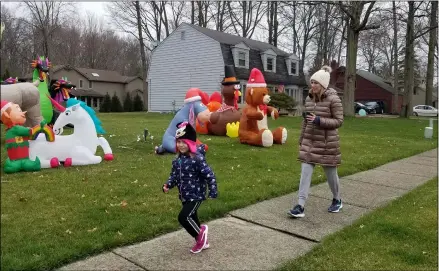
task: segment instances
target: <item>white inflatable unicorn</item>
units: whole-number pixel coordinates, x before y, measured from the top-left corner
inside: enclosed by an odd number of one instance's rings
[[[53,127],[54,134],[55,134],[53,142],[47,141],[44,134],[39,134],[35,139],[30,141],[30,157],[33,161],[37,155],[41,163],[41,168],[55,168],[62,164],[66,167],[93,164],[97,164],[102,161],[102,157],[96,155],[97,146],[101,146],[104,152],[104,160],[113,160],[113,156],[112,151],[108,142],[104,137],[98,137],[96,133],[104,134],[105,132],[101,126],[101,123],[96,116],[94,111],[83,102],[72,98],[67,101],[67,108],[65,108],[52,99],[52,104],[61,112]],[[69,135],[62,135],[63,131],[63,127],[68,124],[74,124],[73,134]]]

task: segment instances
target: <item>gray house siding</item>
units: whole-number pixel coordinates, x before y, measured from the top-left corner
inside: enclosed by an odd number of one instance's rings
[[[179,108],[183,105],[185,95],[188,89],[192,87],[197,87],[209,94],[220,90],[220,84],[224,75],[224,62],[221,50],[220,43],[203,34],[186,24],[181,24],[176,30],[161,43],[152,53],[149,74],[148,86],[149,96],[149,111],[154,112],[161,112],[172,111]],[[184,31],[184,39],[182,39],[182,31]]]

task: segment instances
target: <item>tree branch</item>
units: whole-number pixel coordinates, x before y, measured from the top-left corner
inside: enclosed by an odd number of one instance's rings
[[[430,27],[424,31],[419,34],[415,35],[412,40],[413,41],[429,32],[439,27],[437,25],[433,27]]]

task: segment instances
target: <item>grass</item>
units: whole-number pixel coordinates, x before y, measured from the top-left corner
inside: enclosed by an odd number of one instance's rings
[[[279,270],[437,270],[438,262],[438,211],[437,192],[438,186],[437,177],[400,198],[383,207],[376,210],[360,219],[355,223],[339,232],[325,238],[321,244],[316,247],[310,252],[301,257],[282,266]]]
[[[35,173],[1,174],[1,226],[2,270],[21,269],[52,269],[82,258],[116,247],[146,240],[179,228],[177,217],[180,207],[176,190],[172,190],[169,195],[162,194],[161,186],[168,178],[173,155],[158,156],[153,153],[154,146],[160,143],[161,137],[172,117],[166,114],[121,113],[99,115],[107,132],[106,136],[115,154],[115,161],[90,166],[43,170]],[[205,221],[220,217],[232,210],[297,190],[300,176],[300,164],[296,159],[298,155],[298,141],[301,118],[284,117],[269,124],[286,126],[289,132],[287,144],[266,149],[239,144],[238,140],[225,137],[200,136],[201,140],[209,145],[207,158],[217,176],[219,189],[219,199],[205,203],[200,210],[200,220]],[[433,140],[424,140],[422,131],[429,121],[423,120],[348,118],[340,130],[343,165],[338,169],[341,176],[369,169],[388,162],[413,155],[437,147],[437,131]],[[313,184],[325,181],[322,169],[318,167],[313,178]],[[142,134],[146,127],[155,138],[137,142],[137,137]],[[2,146],[2,161],[7,155]],[[97,154],[103,155],[100,149]]]

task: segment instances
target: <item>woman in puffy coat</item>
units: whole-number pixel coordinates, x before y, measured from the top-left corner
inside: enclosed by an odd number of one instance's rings
[[[301,168],[301,175],[298,198],[298,203],[293,209],[288,212],[292,217],[304,217],[304,210],[305,202],[308,197],[313,172],[315,165],[320,165],[323,167],[328,183],[333,195],[332,203],[328,209],[329,212],[339,212],[342,207],[342,203],[339,191],[339,179],[337,171],[337,167],[341,162],[341,158],[338,129],[343,124],[343,110],[341,101],[334,89],[328,87],[330,79],[331,68],[323,65],[322,69],[313,74],[310,79],[311,83],[311,88],[308,96],[305,101],[305,107],[304,118],[299,143],[300,146],[299,159],[302,163]]]

